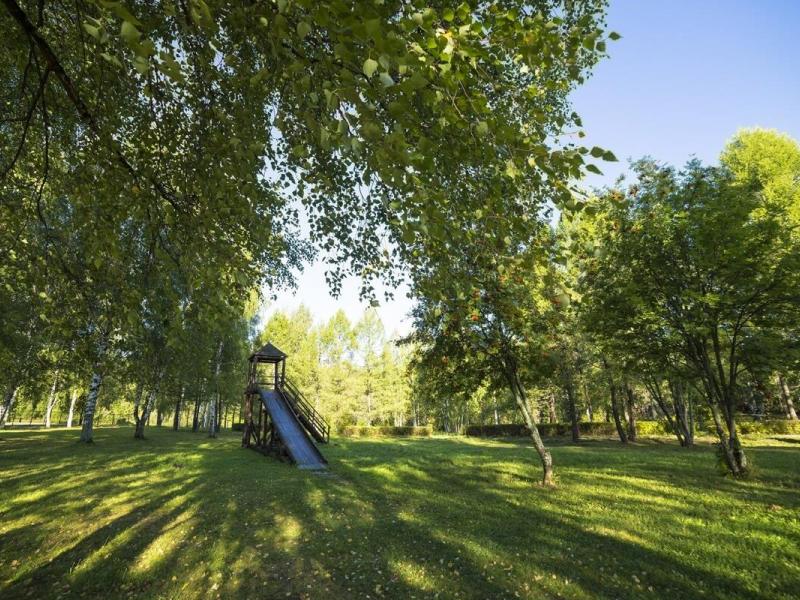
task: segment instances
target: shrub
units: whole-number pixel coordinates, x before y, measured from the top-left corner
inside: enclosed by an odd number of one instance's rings
[[[465,435],[476,437],[521,437],[530,435],[530,431],[525,425],[519,424],[501,424],[497,425],[470,425],[465,428]]]
[[[758,421],[752,420],[739,420],[737,424],[740,435],[800,434],[800,421],[796,420],[775,419]],[[526,425],[519,424],[502,424],[498,425],[471,425],[466,427],[465,432],[466,436],[481,437],[526,437],[531,434]],[[617,435],[616,428],[613,422],[596,421],[579,423],[581,435],[605,437],[613,437]],[[667,421],[639,420],[637,424],[637,434],[641,436],[656,436],[673,435]],[[567,423],[541,423],[536,426],[543,437],[569,436],[571,432],[571,426]],[[698,427],[696,432],[713,433],[713,430],[703,430]]]
[[[673,434],[672,433],[667,421],[637,421],[637,434],[645,436],[660,436]]]
[[[243,431],[244,429],[244,425],[243,421],[238,423],[233,423],[231,426],[231,430],[234,431]]]
[[[757,421],[753,420],[741,421],[737,422],[739,433],[746,435],[798,434],[800,434],[800,421],[792,420],[779,419],[777,420],[767,420]]]
[[[529,429],[524,424],[502,424],[498,425],[472,425],[467,427],[465,431],[466,436],[483,437],[526,437],[530,435]],[[617,434],[614,422],[595,421],[597,422],[580,422],[579,426],[581,435],[609,437]],[[567,423],[539,423],[537,428],[543,437],[552,437],[567,436],[571,434],[571,425]],[[660,421],[638,421],[637,426],[637,432],[641,435],[664,435],[668,433],[667,423]]]
[[[345,437],[389,437],[412,436],[418,436],[427,437],[432,435],[433,431],[431,426],[345,426],[339,429],[339,434]]]

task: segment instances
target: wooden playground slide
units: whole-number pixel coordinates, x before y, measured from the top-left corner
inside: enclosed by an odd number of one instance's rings
[[[280,437],[290,456],[298,468],[305,469],[326,469],[328,464],[281,393],[275,390],[258,389],[264,407],[272,419],[277,433]]]

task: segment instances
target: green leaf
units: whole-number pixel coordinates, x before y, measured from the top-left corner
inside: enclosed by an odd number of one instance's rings
[[[450,22],[454,20],[455,14],[453,9],[451,8],[447,8],[443,10],[442,17],[444,20]]]
[[[152,40],[146,39],[139,44],[138,44],[133,48],[135,53],[140,57],[144,59],[147,59],[155,54],[155,46]]]
[[[103,58],[103,59],[112,64],[118,67],[122,67],[122,65],[118,58],[109,54],[109,53],[104,52],[99,55]]]
[[[395,83],[392,77],[385,72],[380,73],[379,78],[384,87],[387,88],[393,86]]]
[[[614,41],[621,39],[622,36],[618,33],[613,31],[609,33],[608,38]]]
[[[378,67],[378,62],[371,58],[369,58],[364,61],[362,68],[363,72],[367,78],[371,78],[374,73]]]
[[[590,155],[595,158],[599,158],[603,157],[605,152],[602,148],[595,146],[590,150]]]
[[[366,21],[365,28],[368,34],[374,39],[376,39],[380,36],[381,26],[382,23],[380,19],[371,19]]]
[[[148,72],[149,68],[149,61],[145,58],[141,56],[136,56],[133,61],[133,65],[136,70],[142,75],[144,75]]]
[[[476,126],[476,133],[481,137],[485,137],[489,131],[489,127],[487,121],[480,121]]]
[[[312,29],[311,25],[305,21],[301,21],[297,26],[297,33],[301,40],[305,38],[308,34],[309,35]]]
[[[122,20],[127,21],[137,26],[141,26],[141,22],[126,9],[124,5],[120,2],[105,0],[100,0],[99,4],[110,10]]]
[[[100,40],[101,34],[100,28],[86,23],[82,23],[82,26],[87,33],[95,39]]]
[[[121,37],[130,45],[138,44],[139,39],[141,35],[139,31],[131,22],[127,21],[123,21],[121,26],[120,33]]]
[[[418,72],[414,72],[412,76],[404,81],[404,87],[408,86],[407,87],[413,91],[416,91],[426,87],[429,82]]]
[[[606,161],[611,162],[617,162],[618,160],[616,156],[610,151],[605,151],[602,158]]]
[[[603,173],[602,172],[596,165],[592,164],[587,164],[586,166],[586,170],[592,173],[599,174],[597,175],[602,175]]]
[[[509,178],[514,179],[519,175],[519,171],[516,165],[513,160],[509,159],[506,163],[505,173]]]

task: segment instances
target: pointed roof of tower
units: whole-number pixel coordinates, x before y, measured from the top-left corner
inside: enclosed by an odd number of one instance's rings
[[[255,360],[259,362],[278,362],[285,359],[288,356],[270,342],[268,342],[259,350],[250,356],[250,361]]]

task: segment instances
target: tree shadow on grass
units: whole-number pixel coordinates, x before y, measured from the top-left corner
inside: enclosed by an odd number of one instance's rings
[[[769,548],[753,538],[749,556],[733,557],[725,565],[714,564],[713,540],[703,540],[703,526],[681,523],[685,508],[701,510],[705,500],[687,495],[686,488],[697,485],[696,477],[676,478],[670,470],[690,468],[696,459],[688,454],[655,451],[629,462],[630,449],[557,447],[557,463],[563,466],[562,486],[550,491],[531,484],[540,472],[529,447],[466,442],[456,439],[343,442],[325,449],[336,477],[319,477],[238,447],[237,436],[213,441],[198,435],[153,430],[146,444],[121,438],[124,432],[109,436],[96,453],[75,446],[59,448],[62,471],[50,466],[41,479],[34,467],[47,463],[45,450],[16,461],[14,486],[29,493],[42,485],[40,493],[3,511],[5,529],[0,529],[0,562],[8,577],[0,583],[0,596],[13,598],[30,593],[39,597],[224,598],[429,598],[438,593],[440,598],[591,597],[639,598],[646,594],[699,597],[789,596],[791,573],[765,567]],[[739,503],[736,482],[713,491]],[[623,502],[613,500],[618,486],[626,486]],[[21,563],[9,573],[6,568],[13,558]],[[766,494],[758,502],[767,502],[778,496]]]
[[[384,485],[364,485],[361,489],[378,491],[373,504],[380,505],[381,496],[402,494],[406,504],[416,507],[424,528],[433,531],[451,526],[453,520],[470,525],[458,528],[460,538],[477,547],[499,546],[509,561],[518,549],[537,548],[528,558],[553,572],[569,572],[564,563],[572,562],[576,580],[582,580],[587,594],[599,596],[634,597],[645,590],[638,582],[649,578],[648,586],[683,597],[696,595],[706,588],[708,594],[735,597],[756,591],[766,597],[788,593],[793,575],[781,567],[761,570],[746,557],[752,553],[744,550],[732,559],[743,568],[740,573],[730,573],[725,566],[682,557],[682,553],[696,553],[701,544],[702,551],[724,563],[732,560],[721,547],[717,555],[711,552],[721,540],[704,539],[702,527],[689,527],[685,545],[670,543],[669,537],[684,529],[685,494],[676,494],[672,505],[659,506],[648,499],[677,484],[673,478],[651,478],[659,488],[622,481],[604,485],[604,495],[594,495],[578,488],[596,483],[596,477],[591,471],[582,473],[580,478],[571,472],[563,477],[573,479],[562,489],[552,492],[523,485],[535,478],[537,465],[514,461],[511,470],[520,485],[509,487],[506,477],[509,470],[491,468],[465,478],[462,472],[480,463],[473,451],[459,452],[461,468],[439,470],[433,478],[429,460],[402,460],[402,468],[392,464]],[[637,502],[625,497],[624,510],[614,509],[617,527],[603,527],[588,521],[593,505],[602,508],[615,503],[614,493],[616,485],[627,486]],[[753,527],[761,534],[792,536],[791,525],[785,521],[779,526],[749,523],[740,526],[740,534],[748,534]],[[624,527],[627,509],[665,523],[653,530]],[[722,485],[713,491],[733,499],[741,484],[718,478]],[[763,503],[778,499],[791,500],[786,489],[777,489],[759,499]],[[469,499],[469,507],[448,500],[457,494]],[[602,573],[603,562],[598,563],[597,556],[606,558],[609,572],[605,580]],[[636,476],[622,470],[617,474],[626,480]],[[379,448],[363,453],[369,456],[380,456]],[[751,545],[757,535],[745,535]],[[751,578],[754,574],[760,581],[754,583]],[[518,474],[527,470],[529,476]]]

